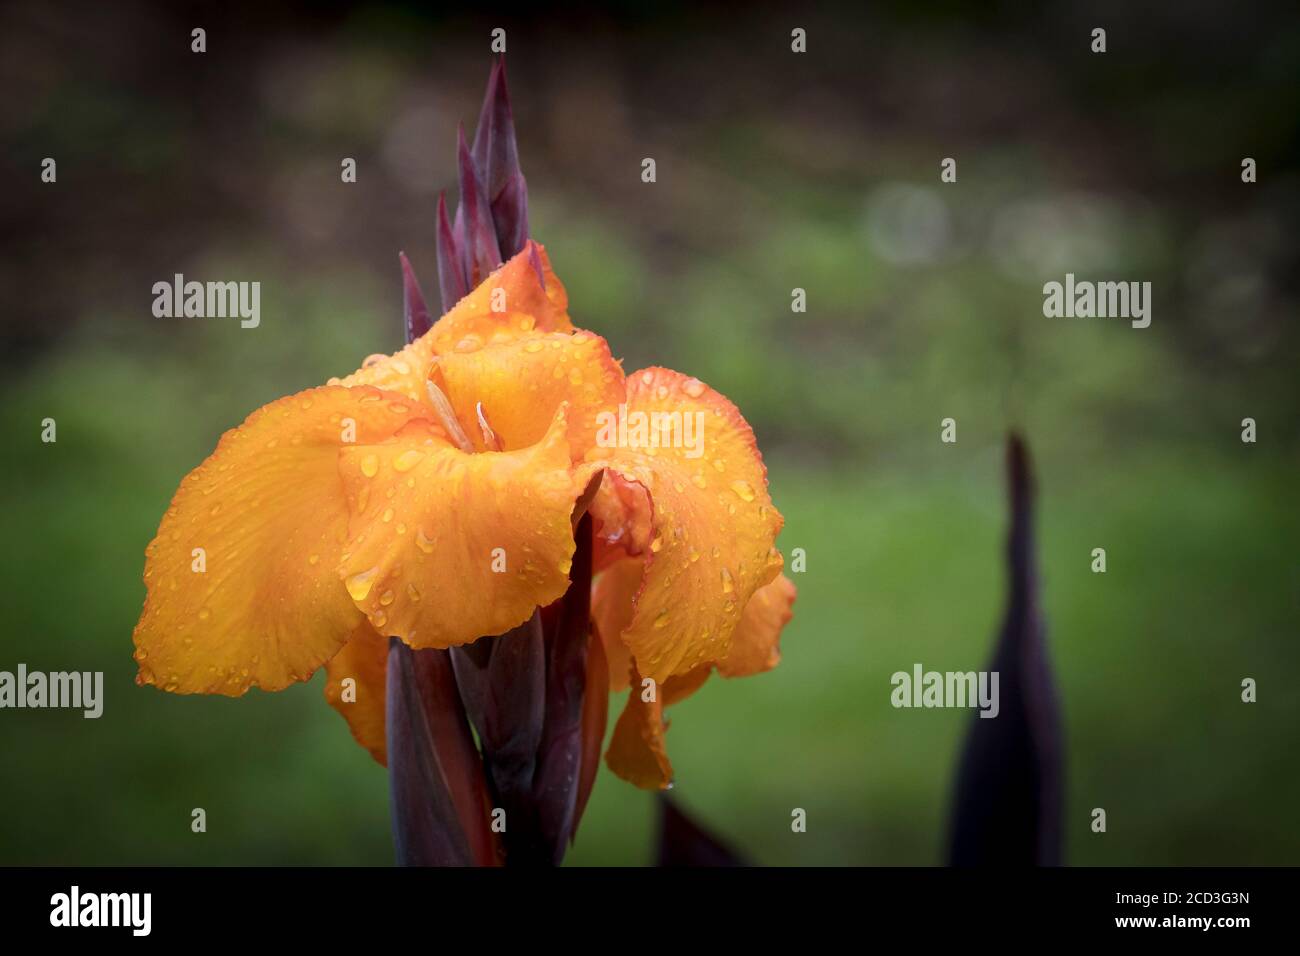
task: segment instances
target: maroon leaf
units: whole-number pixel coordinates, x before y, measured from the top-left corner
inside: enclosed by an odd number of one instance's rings
[[[527,189],[525,179],[521,172],[507,181],[505,188],[492,202],[491,208],[500,250],[503,257],[508,258],[516,254],[524,248],[529,238],[529,228],[527,204]]]
[[[457,693],[447,652],[436,650],[414,651],[395,637],[390,642],[387,677],[386,718],[391,814],[398,865],[488,865],[496,861],[496,853],[488,821],[482,767]]]
[[[519,163],[518,152],[506,77],[505,62],[503,57],[493,65],[478,122],[472,153],[475,165],[485,189],[501,254],[507,258],[521,250],[528,237],[526,187]]]
[[[440,288],[444,314],[503,261],[525,248],[529,235],[526,182],[520,167],[503,57],[492,68],[479,118],[472,150],[466,147],[462,126],[458,140],[458,161],[460,196],[454,217],[448,217],[444,198],[440,197],[438,217],[438,260]],[[540,262],[535,264],[541,276]]]
[[[495,199],[505,187],[507,181],[519,173],[518,153],[506,79],[505,62],[503,57],[493,64],[481,108],[472,151],[473,158],[487,188],[490,199]]]
[[[1009,599],[999,642],[989,670],[999,672],[998,715],[992,718],[973,717],[957,780],[949,861],[954,865],[1059,865],[1061,858],[1062,767],[1059,710],[1047,655],[1045,630],[1038,603],[1033,521],[1034,483],[1027,448],[1014,433],[1008,440],[1007,455],[1011,516],[1007,545]]]
[[[747,865],[730,847],[691,819],[665,794],[660,794],[658,799],[659,815],[658,867],[734,867]]]
[[[461,249],[463,268],[468,276],[471,288],[476,286],[484,279],[503,261],[497,240],[488,198],[465,142],[463,124],[458,131],[459,180],[461,199],[457,217],[464,227],[464,245]]]
[[[404,305],[404,313],[407,343],[413,341],[428,331],[432,324],[432,320],[417,279],[409,261],[403,252],[398,254],[403,275]]]
[[[452,227],[448,219],[444,194],[440,193],[437,208],[438,226],[437,233],[438,237],[437,250],[438,272],[443,315],[445,314],[470,291],[462,267],[462,254],[457,246]]]
[[[494,806],[506,811],[505,839],[507,860],[511,864],[549,862],[550,856],[540,835],[537,807],[532,797],[538,750],[543,731],[545,712],[545,649],[540,614],[537,610],[526,623],[500,636],[483,638],[465,647],[452,648],[451,655],[455,676],[466,711],[478,733]]]
[[[583,717],[588,668],[588,650],[590,634],[590,590],[592,566],[592,518],[586,514],[579,520],[575,533],[576,547],[570,573],[571,584],[560,603],[560,612],[556,626],[546,636],[545,718],[534,788],[542,836],[549,847],[555,864],[560,864],[576,824],[575,814],[583,767],[584,735]]]

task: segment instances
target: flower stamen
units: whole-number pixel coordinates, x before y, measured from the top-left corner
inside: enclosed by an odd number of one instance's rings
[[[485,448],[490,451],[495,451],[499,452],[503,450],[501,442],[488,421],[481,401],[476,403],[476,412],[478,421],[483,437]]]
[[[462,451],[468,454],[474,454],[474,448],[467,435],[461,426],[455,414],[453,407],[445,394],[432,380],[426,379],[426,387],[429,398],[449,435]]]

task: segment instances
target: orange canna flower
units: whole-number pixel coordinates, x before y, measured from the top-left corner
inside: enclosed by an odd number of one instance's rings
[[[605,758],[614,772],[642,788],[670,785],[663,710],[699,688],[714,669],[726,678],[760,673],[779,662],[778,640],[796,595],[774,543],[782,524],[751,429],[733,404],[697,379],[660,367],[625,375],[603,337],[572,325],[566,293],[543,247],[527,239],[526,190],[517,163],[503,68],[497,65],[472,153],[461,138],[462,203],[453,225],[440,201],[440,283],[450,308],[434,324],[404,256],[409,345],[394,354],[369,356],[353,374],[269,403],[222,437],[212,455],[183,480],[146,551],[144,609],[134,632],[137,682],[180,694],[280,690],[326,668],[325,697],[378,762],[400,753],[404,768],[393,784],[398,859],[494,863],[501,855],[483,821],[491,799],[528,819],[513,838],[519,859],[559,859],[589,794],[605,730],[609,690],[629,694]],[[421,800],[436,790],[432,825],[420,815]],[[405,648],[445,657],[414,659]],[[481,763],[468,727],[477,728]]]
[[[657,367],[625,377],[603,337],[572,327],[565,292],[542,247],[531,242],[415,342],[392,356],[373,357],[350,376],[270,403],[223,437],[212,456],[184,479],[146,553],[146,602],[134,635],[139,682],[179,693],[242,694],[251,687],[277,691],[327,666],[326,697],[348,720],[358,741],[384,762],[384,637],[395,636],[414,648],[449,648],[508,631],[565,595],[574,548],[573,509],[594,475],[603,477],[590,506],[598,550],[592,614],[611,664],[611,689],[626,690],[631,672],[640,674],[607,756],[611,769],[640,786],[663,787],[672,779],[662,744],[661,709],[697,687],[715,666],[725,677],[759,673],[780,659],[775,646],[795,594],[773,544],[782,522],[767,493],[765,469],[748,425],[729,401],[697,380]],[[628,418],[674,422],[701,415],[700,450],[658,443],[644,447],[601,447],[621,407]],[[642,705],[642,677],[662,686],[655,705]],[[355,702],[341,702],[341,685],[347,676],[358,684]],[[494,293],[512,305],[508,312],[491,311]],[[196,549],[203,552],[205,572],[193,572]],[[639,769],[654,754],[654,773]]]

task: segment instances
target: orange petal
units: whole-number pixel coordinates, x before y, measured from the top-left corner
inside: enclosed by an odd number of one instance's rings
[[[754,592],[777,576],[782,562],[773,542],[783,522],[768,496],[765,468],[748,424],[729,401],[697,380],[666,369],[650,368],[628,377],[627,439],[605,464],[625,480],[637,482],[647,490],[652,504],[652,539],[632,618],[622,635],[642,673],[659,681],[726,658],[741,613]],[[669,430],[638,428],[638,413],[663,416]]]
[[[351,596],[380,634],[398,636],[413,647],[448,647],[503,633],[528,619],[536,607],[547,605],[564,594],[575,546],[570,518],[575,500],[583,489],[572,473],[563,408],[539,443],[514,452],[466,454],[419,421],[383,443],[347,448],[338,461],[352,515],[347,550],[338,568]]]
[[[391,356],[373,355],[357,371],[342,379],[331,379],[329,383],[348,386],[369,385],[400,393],[417,402],[426,402],[425,381],[432,362],[438,354],[452,351],[459,343],[480,344],[497,341],[508,341],[530,332],[572,331],[573,327],[567,313],[567,295],[562,284],[552,271],[543,246],[530,242],[528,246],[505,263],[434,324],[428,333]],[[535,250],[546,280],[544,289],[530,255]]]
[[[388,437],[418,414],[401,396],[374,389],[325,386],[286,397],[253,412],[243,424],[225,433],[212,455],[184,479],[146,552],[145,581],[148,593],[134,636],[139,682],[182,693],[219,693],[237,697],[253,686],[274,691],[306,678],[338,652],[361,618],[334,574],[347,536],[348,508],[338,470],[339,451],[349,439],[371,443]]]
[[[746,605],[740,621],[733,635],[730,649],[726,657],[717,664],[718,673],[725,677],[738,677],[754,675],[774,668],[781,659],[779,640],[782,629],[792,617],[792,606],[797,595],[796,587],[788,577],[782,574],[773,581],[757,590]]]
[[[607,760],[614,773],[643,788],[662,789],[672,780],[672,769],[666,750],[666,724],[661,711],[687,698],[704,685],[715,665],[702,664],[684,674],[671,677],[657,688],[657,703],[642,702],[642,680],[633,669],[632,694],[616,728]],[[788,578],[783,575],[756,591],[747,605],[734,634],[729,655],[716,665],[719,673],[727,677],[749,676],[770,669],[779,662],[778,638],[785,623],[791,619],[796,590]],[[627,597],[633,577],[639,577],[639,560],[628,559],[618,563],[598,578],[593,591],[593,616],[597,621],[598,594],[602,612],[616,623],[618,601]],[[628,675],[629,667],[611,670],[611,683],[618,674]]]
[[[333,385],[354,386],[367,385],[399,393],[422,407],[428,404],[424,382],[434,357],[432,340],[428,333],[391,356],[378,354],[369,356],[360,369],[343,378],[331,378],[327,384]]]
[[[616,724],[606,756],[606,763],[616,775],[644,789],[667,789],[673,779],[673,770],[666,751],[664,737],[667,725],[663,717],[663,705],[657,693],[654,701],[645,702],[640,677],[634,677],[628,701]]]
[[[442,354],[450,351],[469,336],[486,341],[499,331],[509,334],[531,331],[572,331],[573,325],[567,313],[567,293],[552,269],[544,247],[530,240],[524,248],[490,275],[436,323],[429,333],[435,353]],[[520,327],[519,313],[535,320],[527,329]],[[542,271],[542,278],[538,274],[538,265]]]
[[[477,450],[486,450],[482,429],[477,426],[477,406],[480,402],[503,451],[525,448],[539,441],[549,428],[557,408],[567,401],[571,456],[576,463],[582,461],[588,450],[594,448],[601,422],[626,399],[622,372],[604,339],[592,332],[578,331],[572,334],[532,332],[505,343],[464,346],[439,357],[432,378],[443,390]]]
[[[386,765],[386,699],[388,639],[378,635],[367,621],[362,621],[339,653],[326,664],[327,679],[324,692],[327,702],[347,721],[354,737],[382,765]],[[350,679],[354,683],[345,688],[343,682]]]
[[[591,614],[603,641],[605,656],[609,663],[609,682],[611,691],[619,692],[628,689],[632,661],[631,653],[621,636],[632,618],[633,599],[641,583],[644,561],[634,558],[624,558],[597,575],[592,585]]]

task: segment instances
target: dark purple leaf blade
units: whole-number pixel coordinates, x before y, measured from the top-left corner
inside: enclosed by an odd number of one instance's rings
[[[404,312],[406,339],[408,343],[420,337],[430,329],[433,321],[411,264],[404,253],[398,253],[403,276]]]
[[[561,862],[576,823],[575,815],[582,776],[584,744],[584,695],[587,681],[590,634],[590,590],[592,567],[592,518],[583,514],[575,531],[576,547],[570,573],[570,585],[560,603],[558,621],[554,629],[546,635],[545,715],[534,788],[542,837],[549,846],[553,862],[557,865]]]
[[[505,61],[503,57],[493,65],[475,133],[472,157],[488,200],[500,252],[507,259],[522,249],[528,237],[526,185],[521,171],[506,76]]]
[[[1011,516],[1007,545],[1009,596],[1004,623],[990,671],[999,672],[999,712],[996,718],[973,716],[957,779],[951,832],[950,863],[959,866],[1059,866],[1062,849],[1062,750],[1059,708],[1047,654],[1044,624],[1039,607],[1034,538],[1034,482],[1027,446],[1014,434],[1008,438],[1007,455]]]
[[[472,156],[488,193],[489,200],[494,200],[505,187],[506,183],[519,172],[518,152],[506,77],[505,61],[503,56],[493,64],[480,113],[473,145]]]
[[[398,865],[452,866],[487,865],[495,862],[496,853],[488,823],[482,769],[469,727],[461,709],[446,651],[432,650],[415,651],[394,637],[389,644],[386,709],[388,762],[393,833]]]
[[[462,125],[458,134],[459,181],[461,198],[458,218],[463,214],[464,235],[463,266],[469,277],[471,287],[478,285],[503,261],[497,240],[488,198],[466,143]]]
[[[735,867],[747,865],[729,846],[694,821],[672,800],[661,792],[658,796],[659,818],[658,849],[657,867]]]
[[[458,140],[458,163],[460,194],[454,217],[448,217],[444,198],[440,197],[438,215],[438,273],[444,314],[506,259],[525,249],[529,236],[526,182],[519,165],[517,143],[510,104],[503,57],[493,65],[481,109],[472,149],[466,146],[462,126]]]
[[[448,218],[444,194],[440,194],[437,209],[437,259],[442,313],[445,314],[469,292],[468,282],[462,267],[463,256],[457,245],[452,226]]]
[[[494,806],[506,811],[505,843],[508,863],[517,864],[550,862],[541,835],[532,790],[545,714],[545,646],[540,614],[537,610],[527,622],[500,636],[482,638],[473,644],[452,649],[451,654],[455,676],[466,711],[477,730]]]
[[[526,182],[522,173],[516,173],[507,183],[503,190],[491,203],[491,211],[495,226],[500,252],[505,260],[523,250],[529,238],[529,229]]]

